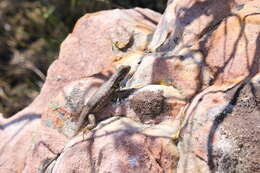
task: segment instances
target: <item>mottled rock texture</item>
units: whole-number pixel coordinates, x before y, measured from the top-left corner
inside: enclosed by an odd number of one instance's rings
[[[70,172],[74,170],[78,172],[115,172],[119,173],[124,172],[149,172],[153,173],[162,172],[171,172],[176,169],[178,157],[177,148],[173,143],[170,137],[165,137],[162,132],[161,135],[157,134],[152,135],[152,134],[147,135],[143,130],[145,126],[139,123],[137,123],[127,118],[123,118],[119,120],[110,119],[103,122],[93,131],[88,134],[85,140],[82,141],[82,136],[80,136],[71,141],[70,145],[65,147],[64,151],[58,159],[53,169],[53,172]]]
[[[260,69],[260,54],[259,50],[260,46],[260,26],[259,1],[253,1],[242,5],[239,9],[233,10],[230,17],[225,18],[217,28],[217,29],[212,32],[210,38],[206,39],[206,44],[200,47],[203,51],[206,56],[205,61],[209,66],[214,73],[215,79],[213,80],[217,83],[223,83],[234,82],[243,79],[247,76],[256,74]]]
[[[161,18],[159,14],[147,9],[113,10],[84,15],[78,22],[73,31],[62,44],[59,57],[50,67],[46,81],[41,93],[30,106],[9,119],[0,118],[0,136],[2,140],[0,144],[0,172],[63,172],[134,172],[151,173],[155,172],[178,173],[251,173],[260,172],[260,128],[259,124],[260,106],[260,5],[259,0],[203,0],[169,0],[167,9]],[[96,115],[98,126],[92,130],[79,133],[76,137],[71,137],[69,129],[89,98],[114,72],[122,63],[132,66],[129,75],[121,84],[121,96],[113,100]]]
[[[211,87],[197,96],[194,100],[187,113],[187,118],[185,124],[182,129],[181,136],[182,140],[179,144],[180,160],[178,167],[178,172],[190,172],[194,171],[199,172],[234,172],[239,173],[252,172],[259,172],[260,170],[259,164],[260,154],[260,131],[259,124],[260,116],[259,101],[256,92],[259,91],[259,80],[257,83],[251,82],[246,82],[239,85],[222,87]],[[255,78],[260,79],[259,76]]]
[[[65,99],[61,96],[68,96],[62,91],[65,86],[69,89],[67,85],[77,80],[86,80],[85,85],[91,76],[97,80],[92,80],[85,89],[90,92],[94,92],[99,86],[113,74],[117,59],[118,52],[113,52],[113,46],[117,40],[120,42],[122,38],[113,35],[119,26],[126,29],[122,29],[121,32],[128,32],[134,36],[133,45],[127,45],[134,51],[139,51],[145,47],[148,43],[146,37],[149,37],[152,33],[161,14],[159,14],[147,9],[136,8],[131,10],[116,10],[106,11],[85,15],[78,21],[73,31],[65,40],[61,46],[59,57],[51,66],[48,71],[48,76],[39,96],[35,99],[33,103],[10,119],[4,119],[2,116],[0,121],[1,125],[0,135],[3,140],[1,140],[1,154],[0,159],[1,161],[0,172],[37,172],[41,167],[41,163],[52,158],[63,149],[68,140],[65,136],[61,134],[54,128],[48,128],[43,124],[41,126],[41,116],[47,114],[50,119],[54,118],[53,124],[60,125],[57,119],[60,113],[75,113],[75,109],[70,109],[69,105],[62,105]],[[61,101],[60,105],[55,104],[55,100]],[[63,106],[67,106],[67,110],[62,110]]]

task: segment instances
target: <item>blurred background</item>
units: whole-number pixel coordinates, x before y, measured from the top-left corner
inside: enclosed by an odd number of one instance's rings
[[[38,95],[45,79],[48,67],[58,55],[59,49],[59,45],[72,30],[75,23],[78,19],[86,13],[94,12],[102,10],[118,8],[124,9],[138,7],[148,8],[162,13],[166,6],[167,0],[80,0],[0,0],[0,114],[7,118],[11,116],[31,103],[34,98]]]

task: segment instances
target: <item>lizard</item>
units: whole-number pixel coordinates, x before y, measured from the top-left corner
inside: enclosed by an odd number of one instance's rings
[[[84,105],[82,110],[79,116],[77,125],[75,131],[76,135],[81,130],[86,123],[86,118],[88,119],[88,123],[86,127],[86,128],[90,130],[96,126],[96,119],[94,114],[101,110],[104,106],[106,106],[120,86],[119,87],[120,82],[124,79],[129,72],[131,68],[129,65],[121,65],[115,73],[111,76],[109,80],[104,83],[90,98],[86,104]]]
[[[129,65],[121,65],[115,73],[111,76],[109,80],[104,83],[90,98],[86,104],[84,105],[79,117],[75,132],[75,135],[79,133],[80,130],[84,128],[83,126],[86,124],[86,118],[88,118],[88,123],[86,127],[86,128],[90,130],[96,126],[96,119],[94,114],[101,110],[102,108],[108,104],[108,103],[116,93],[118,90],[120,82],[124,79],[129,72],[131,68]],[[57,160],[57,159],[63,151],[65,149],[61,149],[63,150],[56,155],[56,156],[45,164],[44,164],[42,169],[41,170],[42,173],[46,173],[45,172],[51,164],[53,161]]]
[[[96,119],[94,114],[101,110],[102,108],[108,104],[108,103],[116,93],[118,90],[120,82],[124,79],[130,70],[132,68],[128,65],[121,65],[115,73],[110,77],[108,81],[107,81],[93,94],[85,105],[84,105],[82,110],[79,116],[78,123],[75,131],[75,135],[78,134],[81,129],[83,129],[84,124],[86,124],[86,119],[88,115],[88,125],[85,127],[90,130],[96,126]],[[53,161],[57,160],[57,159],[63,151],[65,149],[62,149],[62,151],[58,153],[55,157],[46,163],[43,167],[41,171],[43,173],[46,171]]]

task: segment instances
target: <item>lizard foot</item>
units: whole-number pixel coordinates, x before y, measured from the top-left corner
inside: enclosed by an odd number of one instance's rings
[[[90,130],[93,129],[96,125],[96,119],[94,114],[89,114],[88,117],[88,126],[87,124],[86,129]]]
[[[83,130],[83,140],[84,142],[84,137],[87,132],[88,132],[96,126],[96,119],[94,114],[89,114],[88,117],[88,124]]]

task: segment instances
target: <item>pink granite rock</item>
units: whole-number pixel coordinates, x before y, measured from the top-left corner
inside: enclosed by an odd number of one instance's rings
[[[257,73],[260,69],[260,51],[259,53],[260,45],[260,26],[259,1],[255,0],[242,6],[239,10],[234,10],[232,16],[225,19],[221,23],[217,28],[212,34],[211,37],[206,40],[206,44],[201,44],[201,49],[206,54],[205,61],[208,65],[214,72],[214,81],[220,84],[222,83],[235,82],[243,79],[249,75],[252,76]]]
[[[183,51],[176,55],[162,58],[155,54],[149,54],[143,57],[143,59],[139,67],[131,79],[127,83],[128,87],[143,86],[150,84],[157,84],[171,86],[175,88],[180,94],[177,99],[184,100],[188,100],[192,97],[202,88],[203,84],[203,79],[201,79],[201,74],[204,70],[203,67],[204,65],[202,60],[203,56],[198,52],[190,50],[189,52]]]
[[[139,51],[145,49],[148,43],[146,38],[151,35],[160,16],[160,14],[147,9],[136,8],[129,10],[114,10],[84,15],[77,23],[73,31],[65,40],[61,46],[59,57],[54,62],[49,69],[46,81],[39,96],[34,100],[32,104],[9,119],[5,119],[1,117],[0,133],[1,139],[0,172],[36,172],[40,169],[42,164],[47,162],[49,158],[51,158],[61,151],[66,142],[67,138],[63,135],[55,130],[41,126],[40,119],[41,115],[50,105],[51,100],[58,96],[63,87],[74,81],[99,73],[98,77],[105,80],[111,75],[116,64],[118,54],[112,50],[114,44],[122,42],[128,42],[124,40],[121,41],[122,37],[111,36],[120,25],[128,30],[122,30],[131,34],[135,33],[133,44],[129,45],[126,44],[131,51]]]
[[[176,52],[184,47],[190,47],[194,45],[198,39],[204,36],[211,30],[224,18],[231,14],[233,8],[239,8],[244,5],[244,3],[250,2],[252,0],[213,0],[215,1],[207,0],[176,0],[172,1],[169,1],[166,9],[159,23],[152,40],[151,44],[149,45],[149,49],[153,51],[157,49],[161,51],[171,51]]]
[[[259,172],[259,126],[260,74],[256,75],[259,71],[259,0],[252,1],[248,0],[220,1],[177,0],[168,2],[168,7],[153,37],[150,49],[165,51],[148,53],[146,49],[160,15],[150,10],[137,8],[129,10],[116,10],[104,11],[83,16],[77,23],[73,31],[62,44],[59,57],[52,65],[49,70],[46,82],[40,94],[31,105],[8,120],[0,118],[0,136],[2,140],[0,147],[0,172],[36,172],[43,171],[47,168],[46,172],[176,172],[180,173],[193,172],[200,173],[233,171],[241,173]],[[116,67],[122,64],[129,64],[132,68],[125,89],[134,88],[135,92],[131,93],[129,97],[114,101],[97,114],[98,126],[85,135],[81,134],[69,140],[71,120],[80,113],[84,102],[95,92],[100,85],[110,77]],[[107,119],[111,115],[124,115],[128,118],[116,117]],[[247,78],[242,85],[237,82]],[[178,142],[178,149],[173,141]],[[226,15],[233,15],[227,18],[223,19]]]
[[[151,133],[148,135],[144,132],[145,126],[139,123],[133,121],[127,118],[117,119],[119,118],[112,118],[100,123],[95,130],[89,133],[85,137],[79,136],[71,141],[65,148],[63,152],[59,157],[52,171],[55,173],[62,172],[71,172],[75,171],[80,172],[113,172],[117,173],[126,172],[144,172],[142,173],[174,172],[178,158],[177,147],[172,143],[171,138],[165,137],[165,133],[157,133],[156,135]]]
[[[259,143],[260,135],[260,128],[259,126],[260,116],[259,108],[260,104],[259,100],[260,82],[259,74],[250,82],[246,82],[239,85],[217,87],[213,86],[196,96],[187,112],[187,118],[181,131],[181,137],[182,139],[178,146],[180,153],[180,160],[178,163],[178,173],[191,172],[205,173],[210,172],[225,172],[248,173],[260,172],[260,167],[258,163],[260,162],[260,147]]]

